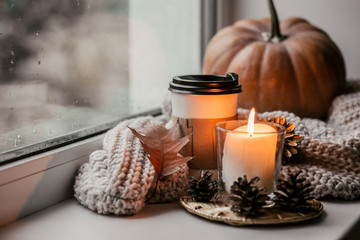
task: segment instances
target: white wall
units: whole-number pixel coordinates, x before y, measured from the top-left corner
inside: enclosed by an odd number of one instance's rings
[[[283,19],[294,16],[304,18],[313,24],[327,32],[341,50],[345,59],[347,71],[347,78],[360,78],[360,0],[273,0],[276,7],[279,19]],[[230,0],[230,12],[229,21],[232,22],[244,18],[250,18],[255,19],[270,16],[267,3],[267,0]]]
[[[131,0],[129,3],[129,64],[130,86],[130,111],[137,112],[143,111],[155,106],[160,106],[168,91],[168,85],[174,75],[197,74],[200,72],[200,18],[199,1],[187,0],[159,0],[155,1],[141,0]]]

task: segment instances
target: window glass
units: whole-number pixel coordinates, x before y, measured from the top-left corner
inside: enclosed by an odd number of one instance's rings
[[[25,154],[94,133],[107,124],[129,115],[151,110],[160,107],[167,92],[168,83],[174,75],[200,73],[200,1],[186,0],[62,0],[7,0],[0,3],[0,162]]]

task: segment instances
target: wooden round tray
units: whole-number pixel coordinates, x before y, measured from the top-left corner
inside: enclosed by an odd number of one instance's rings
[[[309,209],[305,212],[291,212],[279,209],[274,207],[264,208],[262,214],[256,217],[243,217],[231,211],[230,207],[221,202],[209,202],[211,203],[195,202],[190,196],[185,196],[180,199],[181,205],[189,212],[193,214],[197,215],[210,220],[215,221],[223,222],[234,226],[257,225],[269,225],[278,224],[295,223],[309,220],[318,217],[322,213],[323,207],[321,203],[317,200],[313,200],[309,201]]]

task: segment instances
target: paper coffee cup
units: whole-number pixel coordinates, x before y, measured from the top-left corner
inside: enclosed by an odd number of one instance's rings
[[[237,118],[238,96],[241,91],[241,86],[238,82],[237,74],[230,73],[225,76],[213,75],[187,75],[174,77],[172,82],[170,82],[169,91],[171,92],[172,110],[172,121],[180,121],[182,136],[192,132],[192,139],[188,145],[184,147],[181,153],[184,156],[192,156],[195,158],[189,162],[189,167],[193,169],[217,169],[216,152],[216,145],[215,126],[218,122]]]

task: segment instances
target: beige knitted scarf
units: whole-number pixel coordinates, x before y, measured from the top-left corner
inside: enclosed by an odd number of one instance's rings
[[[351,200],[360,198],[360,81],[347,81],[347,93],[334,99],[326,122],[316,119],[301,118],[291,113],[282,111],[268,112],[259,115],[262,118],[271,118],[277,116],[286,117],[287,122],[295,123],[296,127],[296,134],[302,136],[303,140],[299,148],[299,155],[289,164],[281,167],[281,178],[288,179],[290,174],[302,170],[302,174],[311,184],[314,189],[312,195],[318,199],[327,196]],[[247,110],[239,109],[239,115],[247,114]]]
[[[312,119],[301,118],[291,113],[282,111],[268,112],[260,114],[260,118],[269,118],[277,116],[286,117],[287,121],[296,124],[296,133],[304,139],[299,147],[299,153],[295,160],[281,168],[281,178],[286,179],[293,173],[301,169],[303,175],[311,184],[314,189],[312,195],[317,199],[327,196],[345,199],[360,199],[360,81],[347,81],[347,93],[334,99],[327,121]],[[143,127],[150,123],[159,121],[152,117],[141,117],[122,122],[105,135],[102,150],[98,150],[91,154],[89,161],[81,167],[76,178],[74,188],[76,197],[80,203],[94,211],[104,214],[131,215],[137,213],[145,205],[145,201],[151,192],[155,178],[155,171],[148,159],[139,141],[126,126],[130,126],[134,128]],[[188,169],[184,164],[181,169],[159,184],[155,194],[151,201],[156,202],[172,201],[178,199],[187,187]],[[169,99],[165,99],[163,110],[164,116],[168,119],[171,114],[171,105]],[[239,115],[248,114],[248,110],[239,109]]]
[[[145,151],[141,145],[139,139],[132,134],[128,126],[136,129],[141,127],[145,127],[150,124],[156,123],[160,124],[160,121],[152,117],[140,117],[121,122],[115,127],[106,133],[103,142],[103,149],[95,151],[89,156],[89,162],[82,165],[79,170],[75,180],[74,189],[76,199],[83,205],[94,211],[102,214],[131,215],[135,214],[143,208],[147,199],[151,196],[150,202],[168,202],[177,200],[183,193],[187,185],[188,172],[188,168],[186,164],[181,165],[179,170],[158,183],[157,188],[153,196],[155,176],[155,171],[152,165],[148,159]]]

